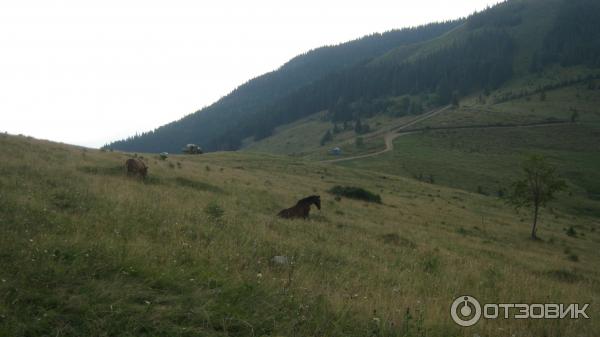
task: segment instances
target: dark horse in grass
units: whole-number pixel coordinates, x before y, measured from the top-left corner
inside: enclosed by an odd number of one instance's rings
[[[307,197],[298,201],[295,206],[283,210],[278,213],[278,216],[284,218],[288,219],[295,218],[301,218],[306,219],[309,215],[311,205],[315,204],[318,209],[321,210],[321,203],[320,196],[316,195],[311,196]]]
[[[138,175],[145,179],[147,175],[148,169],[148,168],[142,160],[138,159],[127,159],[125,165],[127,172],[128,175]]]

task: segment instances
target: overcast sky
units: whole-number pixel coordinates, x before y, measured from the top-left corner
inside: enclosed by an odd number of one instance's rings
[[[372,33],[464,16],[498,2],[485,0],[436,0],[302,1],[262,0],[249,1],[109,0],[95,1],[8,0],[0,2],[0,131],[97,148],[110,141],[152,129],[182,117],[214,102],[247,80],[277,68],[294,56],[320,46],[340,43]]]

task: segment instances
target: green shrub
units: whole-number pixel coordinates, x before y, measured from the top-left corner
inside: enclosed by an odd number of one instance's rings
[[[362,200],[369,202],[381,203],[381,197],[378,195],[359,187],[341,186],[337,185],[330,189],[328,192],[334,195],[341,197],[345,197],[353,199]]]
[[[225,212],[217,203],[213,202],[211,202],[205,207],[204,211],[208,216],[210,220],[216,222],[220,222],[225,213]]]
[[[576,237],[577,235],[576,231],[573,226],[570,226],[566,231],[566,233],[567,235],[572,237]]]
[[[440,266],[440,259],[437,255],[430,253],[428,253],[421,261],[421,265],[423,269],[426,273],[433,273],[437,272]]]
[[[579,260],[579,259],[578,255],[574,254],[570,254],[567,256],[568,260],[575,262],[578,262]]]

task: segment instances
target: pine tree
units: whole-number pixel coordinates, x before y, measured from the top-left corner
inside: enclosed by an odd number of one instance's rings
[[[323,146],[327,143],[333,140],[333,137],[330,130],[327,130],[327,131],[323,136],[320,142],[320,145]]]
[[[361,134],[363,129],[363,127],[360,119],[361,118],[357,119],[355,123],[355,127],[354,130],[356,134]]]

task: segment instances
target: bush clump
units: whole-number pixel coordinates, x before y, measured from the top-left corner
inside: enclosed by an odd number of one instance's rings
[[[204,211],[207,215],[210,220],[214,222],[220,223],[225,213],[225,212],[217,203],[213,202],[211,202],[205,207]]]
[[[337,185],[330,189],[328,192],[339,197],[343,197],[377,203],[381,203],[381,199],[380,195],[371,192],[359,187],[341,186]]]
[[[577,233],[573,226],[571,226],[565,231],[568,236],[575,237],[577,236]]]

